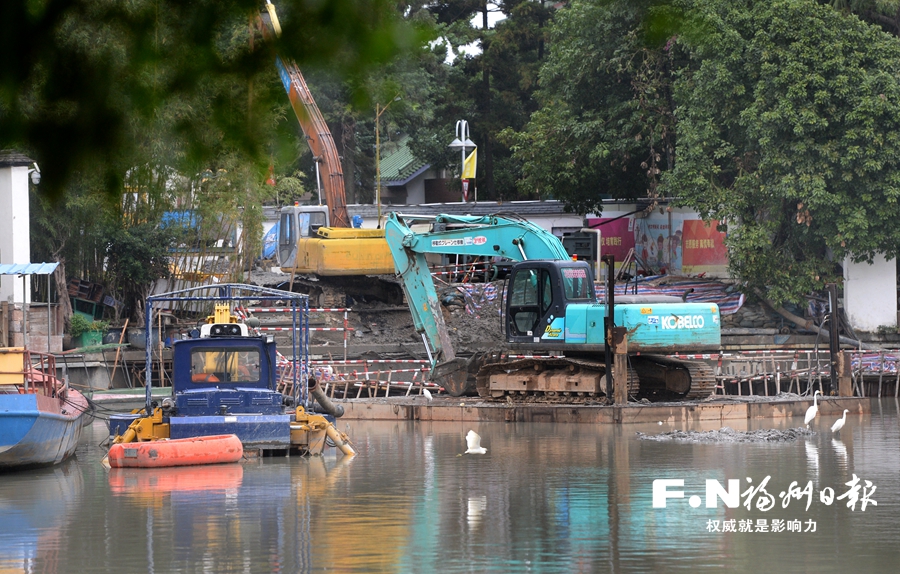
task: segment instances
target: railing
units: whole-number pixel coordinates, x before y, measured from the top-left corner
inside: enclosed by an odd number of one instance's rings
[[[831,372],[830,355],[828,351],[787,349],[783,350],[765,350],[693,355],[679,354],[674,357],[715,362],[717,385],[716,394],[770,396],[784,392],[811,395],[815,389],[825,391],[823,381],[830,382]],[[852,393],[858,397],[874,396],[884,396],[892,390],[894,398],[900,394],[900,350],[882,350],[878,351],[849,351]],[[837,381],[832,381],[832,388],[837,389]]]
[[[0,349],[0,386],[15,390],[6,392],[37,393],[47,396],[55,396],[60,392],[64,397],[68,390],[67,382],[59,380],[56,376],[56,365],[54,356],[46,353],[34,352],[24,349]]]
[[[355,330],[349,326],[349,312],[353,310],[350,308],[310,308],[309,313],[333,313],[331,312],[343,313],[343,327],[307,327],[306,330],[313,332],[343,332],[343,349],[344,359],[347,360],[348,333]],[[290,309],[277,307],[250,307],[245,310],[254,313],[277,313],[290,312]],[[261,326],[257,329],[261,332],[289,332],[293,330],[291,327],[281,327]],[[298,331],[303,328],[297,328]]]
[[[309,370],[329,397],[334,398],[336,392],[340,393],[340,398],[360,398],[366,393],[365,397],[389,396],[392,391],[403,392],[408,397],[414,390],[421,395],[425,388],[436,395],[443,389],[436,384],[426,380],[430,367],[428,361],[416,359],[362,359],[360,360],[334,361],[315,360],[310,361]],[[287,395],[292,391],[293,373],[297,366],[295,362],[285,359],[279,362],[278,372],[279,390]]]

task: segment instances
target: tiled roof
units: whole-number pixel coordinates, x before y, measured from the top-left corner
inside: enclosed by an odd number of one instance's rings
[[[402,136],[399,141],[394,144],[382,145],[380,161],[381,182],[383,186],[404,185],[431,166],[415,158],[408,146],[409,136]]]

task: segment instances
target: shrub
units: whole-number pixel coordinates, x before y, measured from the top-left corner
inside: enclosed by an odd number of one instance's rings
[[[78,314],[75,314],[70,317],[69,330],[69,334],[74,338],[79,336],[87,332],[97,331],[102,332],[107,330],[109,326],[109,322],[100,320],[89,320],[83,316]]]

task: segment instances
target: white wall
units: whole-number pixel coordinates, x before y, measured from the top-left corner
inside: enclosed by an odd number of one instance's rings
[[[19,264],[30,263],[29,191],[28,166],[22,167],[0,167],[0,264]],[[21,277],[6,276],[0,279],[0,301],[7,301],[15,303],[30,303],[30,278],[26,278],[24,286]]]
[[[883,255],[876,255],[872,264],[864,263],[852,263],[849,258],[844,261],[844,306],[849,322],[855,331],[875,332],[881,326],[897,327],[897,297],[896,260],[887,261]]]

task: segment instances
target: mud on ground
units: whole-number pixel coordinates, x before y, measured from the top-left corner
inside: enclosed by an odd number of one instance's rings
[[[676,431],[664,432],[656,435],[637,432],[638,438],[642,440],[658,441],[672,441],[694,443],[735,443],[758,442],[782,442],[793,441],[799,438],[813,436],[815,432],[801,427],[781,430],[777,429],[761,429],[753,431],[736,431],[728,427],[723,427],[717,430],[703,431]]]
[[[501,308],[500,299],[501,283],[445,285],[438,289],[442,312],[456,355],[469,355],[478,352],[506,350],[500,314]],[[356,345],[401,343],[422,345],[421,336],[416,333],[411,313],[406,306],[389,306],[379,303],[368,303],[354,302],[351,323],[354,315],[357,320],[352,326],[357,329],[353,334],[352,341]]]

